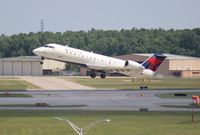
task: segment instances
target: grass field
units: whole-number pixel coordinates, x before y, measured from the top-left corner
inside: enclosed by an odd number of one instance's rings
[[[200,113],[195,113],[196,122],[191,123],[191,113],[181,112],[148,112],[144,113],[140,112],[100,112],[78,111],[40,111],[38,110],[26,111],[0,110],[0,135],[75,135],[74,131],[67,125],[62,121],[58,121],[52,118],[55,116],[58,116],[63,118],[68,119],[81,127],[84,127],[90,123],[97,120],[109,119],[112,121],[109,123],[99,124],[92,128],[86,133],[89,135],[134,135],[132,134],[141,135],[199,135],[200,123]]]
[[[64,79],[78,83],[82,84],[83,85],[90,86],[95,88],[106,89],[125,89],[123,90],[130,89],[139,89],[141,85],[148,86],[148,89],[199,89],[200,87],[200,79],[183,79],[169,78],[161,79],[157,78],[143,79],[137,79],[126,77],[121,77],[117,78],[113,77],[109,77],[105,79],[97,78],[94,79],[88,78],[75,77],[71,78],[65,77],[61,77]],[[33,85],[25,81],[21,80],[16,77],[0,77],[0,90],[18,90],[35,89],[39,89],[39,87]]]
[[[19,79],[16,77],[1,77],[0,80],[0,90],[20,90],[33,89],[37,89],[40,88],[27,82]]]
[[[148,89],[199,89],[200,87],[200,79],[181,79],[171,78],[161,79],[157,78],[147,79],[142,79],[126,78],[120,77],[122,78],[114,78],[113,77],[104,79],[98,78],[93,79],[89,78],[64,78],[64,79],[82,84],[83,85],[89,86],[97,88],[108,89],[139,89],[141,85],[145,85],[148,86]]]
[[[161,98],[175,99],[192,99],[192,97],[193,95],[200,96],[200,92],[185,92],[181,94],[186,94],[186,96],[175,96],[175,93],[168,93],[156,95]]]
[[[12,98],[13,97],[18,98],[22,98],[33,97],[31,95],[25,94],[19,94],[9,93],[5,92],[7,93],[0,94],[0,97],[7,97],[8,99],[8,97]]]

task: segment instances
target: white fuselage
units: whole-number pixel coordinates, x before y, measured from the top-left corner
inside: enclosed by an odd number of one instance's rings
[[[56,60],[61,61],[79,64],[82,65],[86,65],[89,69],[102,71],[109,72],[129,72],[134,70],[136,72],[140,72],[144,69],[139,63],[132,61],[131,61],[130,65],[127,65],[125,66],[126,61],[119,59],[106,56],[98,54],[95,54],[95,53],[82,50],[56,44],[47,44],[47,45],[34,49],[33,52],[38,55],[42,57]]]

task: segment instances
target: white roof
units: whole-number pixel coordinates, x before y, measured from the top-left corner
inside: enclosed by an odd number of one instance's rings
[[[164,53],[162,54],[168,57],[165,59],[184,59],[182,60],[187,59],[191,59],[189,60],[194,59],[200,59],[200,58],[196,57],[187,56],[179,55]],[[149,57],[153,55],[153,53],[141,53],[139,54],[133,54],[136,55]]]
[[[41,57],[39,56],[20,56],[18,57],[10,57],[4,58],[0,58],[0,61],[3,61],[1,60],[6,61],[41,61]]]

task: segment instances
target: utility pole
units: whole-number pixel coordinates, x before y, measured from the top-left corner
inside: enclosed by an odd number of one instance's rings
[[[199,105],[200,103],[200,101],[199,96],[195,95],[193,95],[192,98],[193,101],[192,106],[192,122],[194,122],[194,110],[195,104]]]
[[[44,28],[44,21],[43,18],[40,22],[41,33],[42,32],[43,34]]]
[[[192,122],[194,122],[194,102],[192,105]]]
[[[41,32],[40,36],[41,40],[40,38],[40,42],[43,46],[45,43],[45,39],[43,31],[44,33],[44,20],[42,18],[40,21],[40,32]]]

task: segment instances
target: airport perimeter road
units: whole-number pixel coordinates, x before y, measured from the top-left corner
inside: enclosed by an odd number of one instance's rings
[[[85,89],[89,90],[90,89],[95,89],[87,86],[84,86],[77,83],[72,82],[62,79],[60,79],[56,77],[48,77],[40,76],[42,77],[32,76],[19,76],[19,78],[28,82],[35,85],[40,87],[41,88],[43,89],[41,90],[57,90],[55,89],[64,90],[74,90],[81,89],[85,90]]]
[[[194,92],[199,90],[180,90],[176,91],[174,90],[160,91],[158,90],[150,91],[102,91],[104,90],[99,91],[83,90],[85,91],[69,91],[37,91],[17,92],[14,93],[21,93],[28,94],[34,96],[31,98],[0,98],[0,105],[19,104],[30,104],[34,105],[37,103],[48,103],[51,107],[0,107],[0,109],[68,109],[91,110],[116,110],[120,111],[127,110],[138,110],[141,108],[147,108],[151,111],[155,110],[158,111],[191,111],[191,109],[171,108],[163,107],[160,105],[189,105],[193,101],[190,99],[170,99],[160,98],[155,95],[162,93],[179,92]]]

